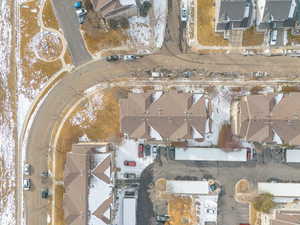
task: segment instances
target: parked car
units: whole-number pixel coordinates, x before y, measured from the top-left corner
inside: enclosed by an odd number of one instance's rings
[[[150,156],[151,154],[151,147],[148,143],[146,146],[145,144],[145,156]]]
[[[46,189],[42,189],[41,192],[41,196],[43,199],[47,199],[49,196],[49,190],[47,187]]]
[[[134,55],[124,55],[122,56],[123,60],[128,61],[132,61],[137,59],[138,57]]]
[[[27,191],[29,191],[30,190],[32,185],[31,180],[32,179],[27,178],[23,180],[23,189]]]
[[[188,18],[188,13],[186,8],[184,7],[182,7],[180,13],[180,17],[182,22],[186,22]]]
[[[153,145],[155,146],[152,146],[152,154],[155,159],[157,156],[157,146]]]
[[[87,13],[87,11],[84,7],[82,1],[78,1],[74,3],[73,7],[74,7],[76,11],[75,10],[79,23],[82,24],[83,24],[85,20]]]
[[[106,61],[110,62],[115,61],[117,61],[121,58],[117,55],[110,55],[112,56],[107,56],[106,59]]]
[[[31,165],[27,163],[24,165],[24,175],[31,175]]]
[[[272,30],[270,33],[270,45],[276,45],[277,40],[277,36],[278,32],[277,30]]]
[[[124,178],[131,179],[135,179],[136,178],[136,174],[134,173],[124,173]]]
[[[125,166],[129,166],[134,167],[136,166],[136,162],[134,161],[129,161],[125,160],[124,163]]]
[[[143,158],[144,156],[144,145],[140,143],[138,146],[138,156],[139,158]]]
[[[157,215],[156,217],[156,221],[159,222],[166,222],[170,220],[170,217],[167,215]]]

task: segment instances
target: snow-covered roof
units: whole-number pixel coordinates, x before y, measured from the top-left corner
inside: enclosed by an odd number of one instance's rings
[[[135,225],[136,223],[136,198],[124,198],[123,201],[123,225]]]
[[[202,148],[193,147],[189,148],[176,148],[175,153],[175,160],[186,160],[207,161],[234,161],[243,162],[247,161],[247,149],[242,149],[230,152],[224,152],[223,150],[216,148]]]
[[[287,149],[286,152],[286,162],[289,163],[300,163],[300,149]]]
[[[168,180],[166,186],[166,188],[167,192],[177,194],[207,194],[209,193],[209,189],[208,182],[206,181],[192,181],[172,180]]]
[[[269,193],[273,195],[275,197],[300,197],[300,183],[258,183],[258,189],[259,193]]]

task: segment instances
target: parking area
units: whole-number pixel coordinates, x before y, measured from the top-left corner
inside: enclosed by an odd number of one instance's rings
[[[300,165],[287,165],[284,161],[284,153],[279,149],[264,149],[263,151],[255,154],[254,159],[246,162],[210,162],[188,161],[173,161],[167,152],[173,152],[171,151],[163,151],[160,155],[160,160],[158,160],[153,164],[153,168],[144,170],[149,174],[153,172],[153,181],[154,181],[160,178],[180,180],[189,180],[215,179],[222,185],[222,189],[219,200],[218,206],[219,210],[218,215],[218,224],[227,225],[237,225],[241,223],[248,223],[249,217],[249,205],[236,202],[234,198],[234,185],[242,178],[248,179],[253,185],[255,188],[257,182],[269,181],[300,182],[299,173]],[[140,188],[139,193],[142,193],[142,197],[139,200],[139,205],[149,208],[149,197],[145,196],[145,190],[149,189],[152,178],[141,176],[141,183],[145,184]],[[143,214],[143,210],[139,211],[139,213]],[[149,214],[149,222],[151,220]],[[145,224],[141,222],[137,224]],[[145,185],[148,184],[148,189]]]

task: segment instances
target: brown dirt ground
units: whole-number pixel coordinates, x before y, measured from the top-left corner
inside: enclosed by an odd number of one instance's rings
[[[85,41],[87,47],[89,51],[93,54],[95,54],[100,51],[107,48],[112,48],[121,46],[128,38],[126,34],[121,30],[110,30],[107,32],[103,31],[99,31],[94,37],[89,34],[83,29],[83,37]]]
[[[168,213],[171,219],[170,218],[169,224],[172,225],[192,225],[197,224],[197,221],[195,208],[193,204],[193,201],[191,197],[185,197],[173,196],[173,198],[172,199],[168,201]]]
[[[229,149],[236,148],[240,147],[238,140],[237,141],[232,133],[231,125],[229,124],[224,124],[221,129],[219,134],[218,141],[218,147],[219,147],[225,150]]]
[[[63,199],[64,187],[61,185],[55,185],[55,191],[54,189],[55,195],[54,203],[55,205],[54,216],[53,216],[55,223],[53,224],[59,225],[63,225],[65,224],[64,219],[63,203]]]
[[[21,4],[27,8],[21,7],[20,10],[20,16],[22,20],[21,29],[22,34],[21,43],[21,53],[22,63],[23,77],[24,79],[22,84],[26,88],[39,89],[42,83],[43,83],[52,75],[56,72],[60,70],[62,66],[61,59],[51,62],[45,62],[38,59],[32,60],[36,58],[34,53],[29,49],[29,44],[33,36],[39,32],[40,32],[40,28],[37,22],[37,13],[32,10],[38,11],[38,1],[32,1],[27,3]],[[29,97],[34,97],[25,91],[23,92]]]
[[[248,180],[244,179],[240,180],[236,185],[236,192],[239,193],[248,193],[250,190],[250,185]]]
[[[242,46],[258,46],[263,44],[264,38],[264,33],[262,32],[257,32],[254,27],[251,27],[243,32],[243,39]]]
[[[70,65],[72,64],[72,58],[68,50],[66,50],[65,54],[63,58],[64,58],[65,64]]]
[[[300,87],[298,86],[282,86],[282,92],[286,93],[293,92],[299,92],[300,91]]]
[[[258,225],[262,224],[260,222],[259,216],[259,212],[257,212],[255,208],[254,209],[253,204],[251,204],[250,207],[250,217],[249,221],[250,219],[250,224],[253,225]]]
[[[299,44],[300,44],[300,35],[295,36],[297,35],[292,35],[291,31],[289,29],[288,34],[288,44],[291,45],[292,43]]]
[[[59,30],[59,25],[55,16],[51,2],[51,0],[46,0],[43,10],[42,16],[43,22],[45,27],[52,28],[56,30]]]
[[[228,41],[223,39],[223,34],[219,34],[215,32],[214,28],[215,14],[215,1],[213,0],[197,0],[197,25],[198,33],[197,35],[198,41],[201,45],[208,46],[228,46]]]

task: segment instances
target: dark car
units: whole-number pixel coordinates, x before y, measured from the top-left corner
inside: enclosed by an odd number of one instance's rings
[[[124,173],[124,178],[131,179],[135,179],[136,178],[136,174],[134,173]]]
[[[138,156],[139,158],[143,158],[144,156],[144,145],[143,144],[139,144],[138,147]]]
[[[136,166],[136,162],[134,161],[129,161],[125,160],[124,163],[125,166],[129,166],[134,167]]]
[[[146,146],[145,144],[145,154],[146,156],[150,156],[151,154],[151,147],[148,143]]]
[[[121,58],[117,55],[110,55],[112,56],[107,56],[106,59],[106,61],[110,62],[113,61],[117,61]]]

